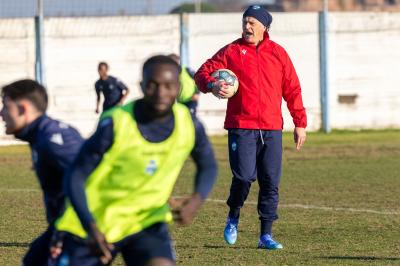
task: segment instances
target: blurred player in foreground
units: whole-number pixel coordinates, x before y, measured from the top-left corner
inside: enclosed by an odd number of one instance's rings
[[[283,122],[281,109],[282,97],[286,102],[295,126],[294,133],[294,138],[298,151],[304,143],[306,138],[305,128],[307,124],[306,112],[302,100],[300,83],[293,65],[287,53],[281,46],[270,40],[268,32],[272,21],[272,16],[262,7],[256,5],[250,7],[244,12],[242,20],[242,37],[224,47],[202,65],[195,76],[196,83],[203,93],[212,92],[215,96],[224,98],[228,96],[227,84],[215,80],[211,75],[215,70],[228,68],[237,75],[239,82],[238,92],[228,100],[224,127],[228,130],[229,159],[233,176],[229,196],[227,203],[230,208],[224,232],[225,241],[229,244],[234,244],[237,239],[237,229],[239,221],[240,211],[248,195],[252,183],[257,179],[260,187],[257,207],[261,226],[258,247],[269,249],[281,249],[282,245],[272,238],[272,224],[278,218],[277,211],[279,199],[279,186],[281,173],[282,151],[282,134]]]
[[[123,103],[127,96],[129,92],[129,90],[126,85],[116,78],[108,74],[109,67],[106,62],[100,62],[98,66],[99,80],[95,84],[95,89],[97,97],[95,113],[99,113],[99,110],[101,94],[102,93],[104,97],[103,106],[103,112],[119,104],[123,104]]]
[[[33,165],[43,191],[44,201],[47,216],[48,228],[43,234],[33,241],[28,251],[23,260],[23,265],[36,266],[47,265],[50,241],[54,230],[54,222],[63,212],[65,208],[65,196],[63,190],[63,177],[67,168],[72,162],[77,155],[83,141],[79,133],[73,128],[65,124],[52,119],[45,114],[48,103],[48,97],[45,88],[33,80],[20,80],[3,87],[1,91],[1,95],[3,103],[3,107],[0,114],[5,123],[6,129],[6,134],[12,134],[17,138],[28,142],[31,148]]]
[[[121,253],[126,265],[175,265],[175,257],[167,225],[174,218],[179,224],[189,224],[208,195],[216,179],[217,169],[212,148],[202,125],[189,111],[185,106],[175,102],[179,91],[179,80],[180,66],[168,56],[155,56],[148,59],[143,66],[143,78],[141,85],[144,94],[143,98],[103,113],[96,132],[86,142],[67,176],[67,193],[72,205],[68,207],[65,213],[57,222],[57,230],[68,232],[63,251],[59,258],[60,263],[83,266],[109,264],[117,253]],[[168,201],[179,173],[189,155],[194,159],[197,169],[193,194],[171,213],[168,205]]]
[[[194,72],[190,68],[181,65],[181,70],[179,77],[180,81],[180,91],[178,96],[177,101],[187,106],[192,114],[196,115],[197,108],[199,99],[199,92],[195,83],[194,79]],[[171,54],[168,56],[179,64],[181,64],[180,57],[175,54]]]

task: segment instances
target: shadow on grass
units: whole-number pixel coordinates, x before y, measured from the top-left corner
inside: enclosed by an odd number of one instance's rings
[[[25,242],[21,243],[17,242],[0,242],[0,247],[22,247],[26,248],[24,247],[29,247],[30,243]]]
[[[400,261],[400,257],[384,257],[366,256],[325,256],[327,257],[320,257],[318,258],[326,259],[345,260],[356,260],[375,261],[383,261],[387,260],[388,261]]]

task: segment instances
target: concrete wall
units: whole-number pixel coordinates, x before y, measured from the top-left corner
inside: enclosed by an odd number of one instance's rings
[[[34,30],[34,24],[32,19],[0,19],[0,49],[1,53],[0,66],[0,87],[11,81],[18,79],[30,77],[30,78],[34,76]],[[4,128],[1,118],[0,120],[0,144],[6,139],[8,144],[12,138],[4,135]],[[2,105],[0,100],[0,109]]]
[[[135,17],[57,18],[45,19],[45,48],[46,78],[50,96],[50,115],[77,126],[86,137],[94,129],[97,117],[94,113],[95,97],[93,85],[97,77],[96,67],[98,62],[102,60],[109,62],[112,74],[123,80],[132,90],[131,98],[140,96],[138,84],[141,72],[140,67],[144,60],[151,54],[179,52],[180,36],[179,16],[159,16],[149,17],[139,16]],[[333,128],[345,128],[350,129],[400,127],[400,93],[397,87],[400,82],[400,76],[397,72],[400,56],[400,13],[331,13],[329,21],[330,25],[330,93],[331,123]],[[310,130],[317,130],[320,126],[318,36],[318,13],[275,13],[270,35],[271,39],[282,45],[289,52],[297,71],[302,85],[304,102],[308,113]],[[188,19],[189,47],[189,62],[191,67],[196,69],[223,46],[239,37],[241,30],[241,13],[229,14],[191,14]],[[0,62],[0,86],[20,78],[33,77],[34,49],[33,21],[29,19],[0,19],[0,49],[3,53]],[[199,110],[199,116],[204,121],[209,133],[221,133],[226,105],[226,101],[217,99],[210,95],[201,95]],[[284,105],[285,129],[291,129],[293,125]],[[0,122],[0,138],[4,137],[2,124]]]
[[[110,74],[114,75],[121,79],[131,90],[130,98],[138,98],[141,94],[139,86],[142,63],[152,54],[167,52],[179,53],[179,16],[163,16],[143,17],[114,17],[92,18],[53,18],[46,21],[45,29],[46,33],[45,43],[46,55],[46,77],[50,95],[51,104],[49,113],[56,117],[78,126],[86,136],[94,127],[97,116],[94,112],[95,106],[95,99],[94,82],[98,79],[97,68],[98,61],[107,61],[110,66]]]
[[[329,37],[330,115],[332,128],[345,129],[380,128],[400,127],[400,93],[396,84],[400,84],[400,76],[398,72],[400,57],[400,13],[331,13],[329,19],[330,26]],[[320,116],[318,24],[318,13],[276,13],[270,34],[271,39],[282,45],[288,52],[291,57],[299,76],[303,91],[303,98],[307,111],[309,123],[308,129],[315,130],[319,129],[321,122]],[[190,64],[196,68],[225,45],[240,36],[241,14],[209,14],[207,15],[191,15],[189,19],[189,44]],[[200,104],[200,113],[208,126],[218,123],[222,125],[226,102],[215,99],[210,94],[202,97]],[[282,107],[286,130],[291,130],[293,124],[284,104]],[[215,132],[219,128],[212,126],[211,131]],[[209,25],[219,25],[213,28]]]
[[[55,118],[60,119],[77,127],[87,137],[95,127],[98,115],[94,114],[96,98],[94,88],[94,82],[98,79],[97,68],[98,61],[107,61],[110,66],[110,74],[119,77],[131,90],[130,99],[141,96],[139,85],[142,64],[149,56],[159,53],[179,53],[180,36],[179,31],[179,17],[175,15],[169,16],[159,16],[79,18],[53,18],[45,20],[45,53],[46,81],[48,89],[50,105],[48,113]],[[33,64],[34,60],[34,26],[32,20],[18,19],[0,20],[0,51],[6,51],[0,61],[0,86],[21,78],[34,78]],[[4,127],[0,125],[1,138]]]
[[[331,29],[330,34],[330,84],[331,92],[330,96],[331,112],[331,124],[333,128],[353,129],[366,128],[375,128],[400,127],[400,92],[399,88],[400,80],[399,70],[400,64],[400,13],[333,13],[330,18]],[[350,96],[356,96],[354,103],[339,103],[338,96]]]

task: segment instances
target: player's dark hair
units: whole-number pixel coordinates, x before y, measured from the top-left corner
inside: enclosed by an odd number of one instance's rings
[[[98,70],[99,70],[104,66],[107,68],[105,69],[109,69],[109,67],[107,63],[105,62],[100,62],[98,65]]]
[[[24,80],[19,80],[5,86],[1,90],[1,97],[8,97],[12,100],[15,101],[24,99],[28,100],[35,106],[37,110],[43,113],[46,111],[48,104],[48,96],[46,90],[42,85],[35,81],[30,79],[22,79]]]
[[[174,53],[172,53],[167,56],[171,58],[179,64],[180,60],[180,56]]]
[[[147,59],[143,65],[143,74],[148,69],[156,64],[168,64],[174,66],[177,70],[179,74],[181,72],[181,68],[179,64],[170,57],[169,56],[161,55],[155,55],[157,56],[153,56]]]

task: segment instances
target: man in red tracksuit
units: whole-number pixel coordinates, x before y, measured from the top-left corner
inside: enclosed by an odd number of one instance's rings
[[[307,123],[306,113],[302,100],[300,83],[293,65],[287,53],[281,46],[270,40],[268,32],[273,17],[263,8],[259,6],[250,6],[243,14],[242,37],[220,49],[212,58],[207,60],[200,68],[195,75],[195,80],[198,87],[204,94],[210,92],[220,98],[226,98],[231,96],[227,88],[227,83],[215,80],[211,75],[215,70],[225,68],[232,70],[237,75],[240,85],[237,93],[228,99],[226,115],[224,126],[228,131],[229,157],[233,178],[227,203],[230,208],[224,233],[224,238],[228,244],[235,244],[237,237],[237,228],[239,220],[240,210],[246,200],[252,183],[258,178],[260,188],[258,200],[258,210],[261,226],[258,248],[281,249],[283,245],[272,239],[272,224],[278,218],[277,209],[279,198],[278,190],[281,173],[282,149],[282,134],[283,122],[281,109],[282,97],[286,102],[295,126],[294,139],[298,151],[304,143],[306,138],[305,130]]]

